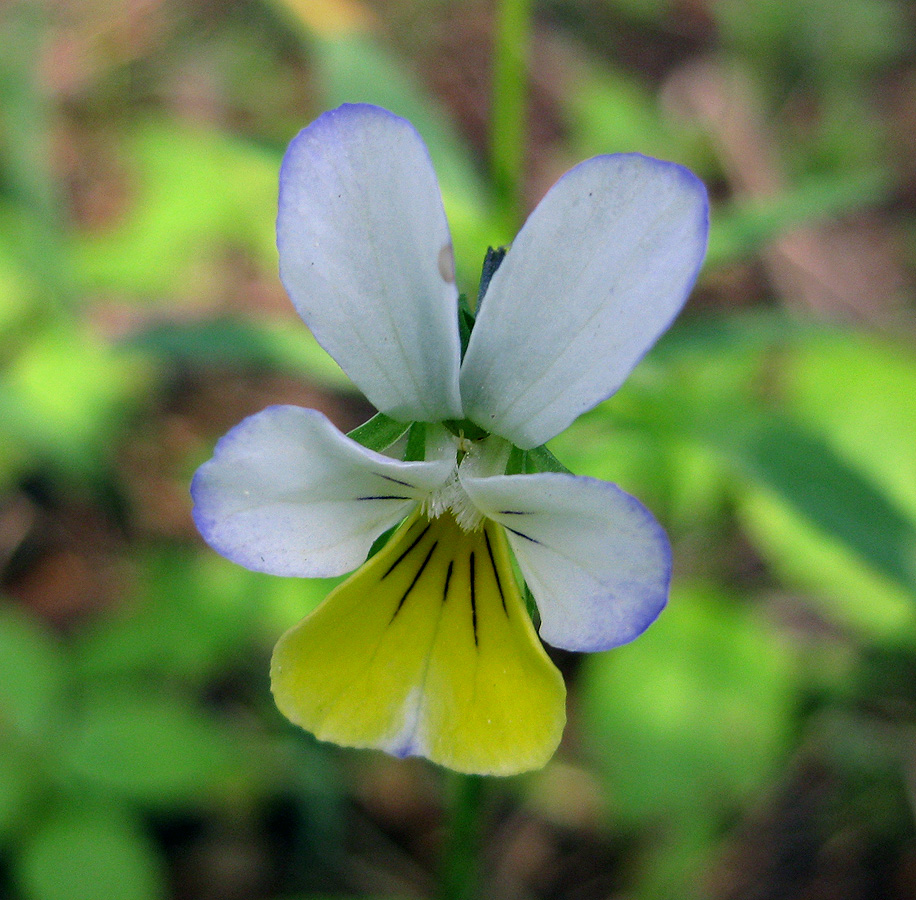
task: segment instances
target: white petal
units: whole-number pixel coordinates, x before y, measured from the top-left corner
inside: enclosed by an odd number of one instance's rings
[[[572,169],[549,191],[525,224],[489,285],[471,337],[460,378],[465,415],[490,432],[499,434],[525,449],[540,445],[563,430],[580,414],[611,395],[679,312],[693,284],[705,253],[708,231],[708,205],[704,185],[683,167],[633,154],[596,157]]]
[[[344,436],[321,412],[290,406],[273,406],[244,420],[217,443],[213,458],[199,468],[191,484],[195,522],[204,539],[219,553],[250,569],[283,576],[322,577],[346,573],[364,561],[375,538],[391,527],[448,478],[454,467],[455,455],[425,462],[400,462],[367,449]]]
[[[457,383],[460,349],[457,324],[457,297],[451,239],[435,175],[425,144],[408,122],[378,107],[348,104],[321,116],[292,141],[282,164],[277,229],[281,278],[299,314],[325,348],[377,408],[399,420],[439,421],[462,416]]]
[[[605,650],[636,638],[653,622],[666,604],[671,568],[670,546],[663,530],[640,502],[609,482],[557,473],[474,478],[460,470],[463,486],[483,514],[504,527],[522,573],[533,594],[541,616],[540,636],[549,644],[565,649],[588,652]]]

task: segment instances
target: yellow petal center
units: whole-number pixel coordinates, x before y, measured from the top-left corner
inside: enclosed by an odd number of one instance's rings
[[[457,771],[485,774],[511,774],[543,766],[557,747],[565,720],[565,689],[561,677],[538,640],[519,593],[502,530],[488,521],[474,531],[465,531],[448,512],[432,520],[417,512],[403,524],[384,548],[328,596],[321,607],[280,639],[272,661],[272,686],[277,705],[288,718],[325,740],[352,747],[375,747],[400,756],[421,755]]]

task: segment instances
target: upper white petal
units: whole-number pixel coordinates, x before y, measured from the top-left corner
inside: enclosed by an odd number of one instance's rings
[[[611,483],[559,473],[482,477],[469,476],[462,467],[459,471],[466,493],[485,516],[503,525],[522,573],[533,594],[541,616],[540,635],[546,643],[565,649],[588,652],[605,650],[636,638],[654,621],[666,603],[671,570],[671,549],[663,530],[640,502]]]
[[[705,252],[708,233],[708,204],[704,185],[685,168],[634,154],[596,157],[575,167],[554,185],[528,219],[493,278],[482,303],[459,377],[465,414],[488,431],[495,432],[526,449],[545,443],[588,409],[611,395],[679,312],[696,278]]]
[[[348,104],[321,116],[291,142],[281,169],[277,235],[282,280],[296,308],[317,339],[378,409],[402,421],[436,421],[462,417],[457,378],[461,353],[457,324],[457,292],[450,234],[432,164],[422,139],[408,122],[378,107]]]
[[[191,484],[195,521],[204,539],[219,553],[248,568],[277,575],[323,578],[348,572],[364,561],[376,537],[397,523],[449,477],[455,466],[455,450],[426,462],[401,462],[364,448],[339,432],[321,412],[292,406],[273,406],[244,420],[217,443],[213,457],[199,468]]]

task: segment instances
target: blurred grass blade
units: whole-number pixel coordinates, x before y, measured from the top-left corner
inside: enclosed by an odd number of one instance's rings
[[[790,420],[772,414],[765,417],[748,418],[742,423],[720,421],[705,433],[720,452],[724,453],[741,472],[775,493],[823,531],[842,542],[878,571],[906,587],[916,600],[916,524],[881,491],[855,468],[842,460],[827,443]]]
[[[63,235],[63,208],[59,188],[52,169],[52,106],[50,98],[42,83],[39,68],[44,56],[50,14],[46,5],[19,0],[5,9],[0,20],[0,96],[3,100],[2,139],[0,143],[5,181],[26,214],[24,233],[17,235],[17,243],[27,266],[40,283],[50,308],[67,309],[75,298],[73,284],[69,274]]]
[[[270,369],[307,376],[314,381],[335,389],[352,389],[352,383],[298,320],[278,323],[262,323],[233,318],[223,318],[189,323],[167,322],[146,327],[126,340],[126,344],[131,348],[155,354],[171,363],[195,367],[212,366],[247,367],[257,369]]]
[[[836,217],[881,202],[888,196],[891,185],[886,173],[873,171],[853,175],[834,176],[811,181],[781,196],[765,200],[745,201],[717,211],[712,220],[709,244],[706,260],[706,266],[721,265],[747,256],[796,227]]]
[[[524,219],[523,200],[523,174],[527,141],[527,108],[528,62],[531,27],[531,0],[501,0],[498,7],[493,53],[492,107],[490,117],[490,165],[491,175],[504,218],[515,228],[519,227]]]
[[[850,553],[916,599],[916,511],[906,475],[912,454],[912,354],[901,348],[898,353],[877,349],[849,333],[784,317],[752,316],[684,326],[668,337],[614,400],[617,424],[623,421],[652,435],[658,446],[674,447],[685,437],[710,450],[743,478],[764,489]],[[825,360],[805,382],[803,361],[810,358]],[[805,405],[792,395],[807,381],[814,392]],[[881,437],[885,437],[887,461],[882,463]],[[762,388],[772,402],[760,402]]]

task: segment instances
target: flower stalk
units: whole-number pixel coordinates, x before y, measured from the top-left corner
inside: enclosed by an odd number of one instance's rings
[[[483,777],[453,773],[448,776],[446,781],[447,801],[447,828],[441,877],[441,900],[474,900],[478,896],[480,880],[480,855],[482,831],[482,817],[485,782]]]
[[[525,162],[527,123],[528,75],[532,0],[504,0],[498,6],[493,61],[493,77],[490,146],[490,162],[491,178],[510,234],[521,223],[523,216],[523,170]]]

